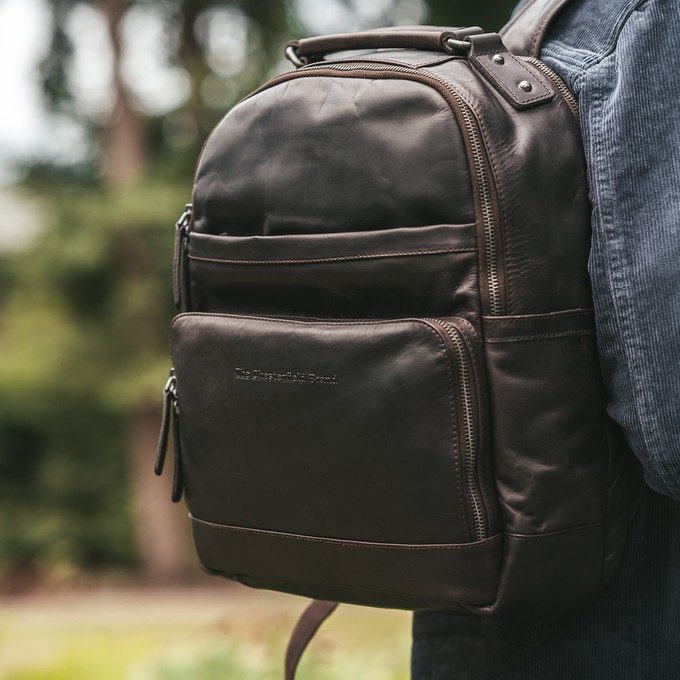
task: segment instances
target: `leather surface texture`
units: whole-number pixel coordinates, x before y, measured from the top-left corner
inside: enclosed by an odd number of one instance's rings
[[[487,616],[558,617],[585,605],[616,571],[640,487],[639,469],[607,413],[600,379],[587,268],[590,214],[577,110],[557,77],[535,63],[514,57],[495,35],[470,32],[471,55],[426,49],[387,49],[313,64],[275,77],[228,112],[207,140],[195,171],[192,220],[178,235],[175,289],[183,309],[171,326],[171,351],[176,374],[179,461],[199,559],[205,570],[249,584],[323,599],[411,609],[444,608]],[[519,88],[519,77],[531,83],[534,95]],[[421,40],[442,30],[425,28]]]
[[[452,544],[475,540],[463,478],[468,473],[464,439],[471,424],[453,406],[463,370],[469,381],[471,418],[486,408],[477,363],[480,350],[465,322],[450,320],[465,327],[465,368],[459,366],[460,357],[440,327],[423,320],[369,321],[305,321],[220,315],[190,314],[178,316],[172,330],[172,358],[182,382],[183,439],[187,451],[195,452],[185,460],[186,496],[194,517],[222,524],[341,539],[349,537],[370,542]],[[337,498],[333,513],[323,512],[328,498]],[[495,508],[489,508],[489,533],[493,533]],[[247,457],[229,456],[231,450],[251,452]],[[485,439],[481,424],[475,424],[475,436]],[[253,502],[259,495],[267,497],[267,504]]]

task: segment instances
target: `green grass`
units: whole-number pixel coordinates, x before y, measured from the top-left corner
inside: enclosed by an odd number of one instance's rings
[[[306,601],[295,597],[232,588],[171,591],[84,593],[0,601],[0,680],[280,680],[283,676],[283,658],[288,636]],[[405,613],[343,606],[324,626],[303,658],[297,680],[363,680],[408,680],[410,617]]]

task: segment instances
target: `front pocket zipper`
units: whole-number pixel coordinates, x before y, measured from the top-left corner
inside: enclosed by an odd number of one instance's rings
[[[343,539],[411,543],[465,543],[484,540],[492,534],[493,522],[486,495],[490,483],[479,458],[489,456],[482,415],[484,397],[480,389],[479,355],[473,327],[463,319],[409,319],[369,321],[319,321],[213,314],[182,314],[172,324],[172,354],[177,373],[177,392],[166,391],[166,420],[182,424],[182,437],[177,430],[176,474],[186,477],[189,509],[196,518],[217,523]],[[159,441],[159,462],[167,442],[167,426]]]
[[[157,447],[154,468],[155,475],[162,475],[167,454],[167,449],[170,432],[172,430],[174,461],[171,500],[176,503],[181,500],[183,493],[182,458],[181,453],[181,443],[179,427],[179,406],[177,394],[175,370],[171,369],[169,377],[163,389],[164,396],[161,427]]]
[[[441,332],[451,351],[451,357],[458,373],[461,397],[460,404],[461,417],[459,419],[459,444],[464,467],[464,476],[470,503],[472,532],[476,540],[482,540],[488,536],[487,512],[481,488],[480,473],[478,467],[478,453],[480,437],[478,416],[479,412],[479,397],[472,351],[470,343],[458,325],[465,324],[472,332],[472,327],[462,320],[425,319]]]

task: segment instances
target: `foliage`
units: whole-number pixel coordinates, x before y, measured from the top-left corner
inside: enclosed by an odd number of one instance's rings
[[[50,213],[44,233],[28,251],[0,260],[0,278],[4,280],[0,334],[0,514],[13,520],[0,524],[0,569],[11,561],[38,562],[51,567],[67,564],[90,567],[105,564],[130,565],[133,553],[125,463],[125,413],[141,402],[157,401],[167,370],[167,326],[173,310],[170,290],[173,222],[182,205],[181,192],[168,185],[146,183],[137,187],[118,191],[99,189],[87,191],[63,188],[42,197]]]
[[[77,120],[88,132],[95,157],[102,147],[97,142],[106,131],[106,123],[79,108],[69,80],[69,69],[72,65],[74,47],[64,27],[72,9],[85,5],[103,8],[105,13],[121,13],[121,21],[137,8],[153,9],[157,22],[162,22],[169,54],[168,63],[180,66],[189,81],[189,94],[179,108],[146,118],[146,139],[149,162],[155,171],[187,179],[190,175],[194,159],[200,150],[203,140],[224,112],[271,74],[289,66],[282,58],[282,47],[288,40],[310,34],[301,9],[307,4],[301,0],[165,0],[161,3],[144,0],[50,0],[54,17],[51,46],[42,64],[41,73],[44,93],[50,108]],[[424,22],[444,26],[461,26],[478,25],[488,30],[498,30],[510,16],[515,0],[472,2],[468,0],[385,0],[377,5],[383,9],[371,15],[370,23],[364,23],[369,15],[364,11],[354,24],[356,28],[370,28],[391,23],[398,14],[399,3],[422,5],[421,16]],[[215,21],[220,12],[244,19],[247,35],[241,68],[226,75],[215,70],[215,61],[206,25]],[[319,4],[344,5],[349,13],[357,13],[361,0],[322,0]],[[88,165],[84,163],[80,177],[84,180],[91,176]],[[229,25],[223,25],[220,30],[229,32]],[[339,31],[347,30],[347,26],[337,26]]]
[[[467,0],[428,0],[427,4],[429,11],[428,21],[434,25],[479,26],[489,31],[494,31],[500,29],[508,19],[514,6],[517,4],[516,0],[497,0],[493,2],[471,2]]]
[[[217,607],[191,607],[189,594],[164,590],[157,594],[145,593],[138,602],[131,602],[124,592],[111,613],[101,604],[111,601],[106,598],[77,606],[77,598],[66,598],[63,602],[80,612],[77,617],[67,611],[52,612],[59,601],[44,610],[41,618],[18,610],[5,611],[0,622],[0,647],[9,654],[0,655],[0,676],[5,680],[230,680],[276,680],[281,677],[286,643],[301,604],[297,598],[258,593],[232,594],[215,590],[211,598],[225,603],[220,614]],[[320,632],[304,655],[297,676],[301,680],[339,680],[349,678],[369,678],[373,680],[404,680],[408,679],[410,618],[406,612],[374,611],[356,607],[343,607]],[[205,595],[197,601],[205,606]]]

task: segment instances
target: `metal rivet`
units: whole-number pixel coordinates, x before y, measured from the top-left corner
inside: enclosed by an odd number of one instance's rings
[[[531,83],[528,81],[524,80],[520,82],[519,81],[518,87],[525,92],[529,92],[532,91],[533,87]]]
[[[497,54],[492,57],[492,61],[497,64],[502,66],[505,62],[505,60],[503,56],[499,54]]]

